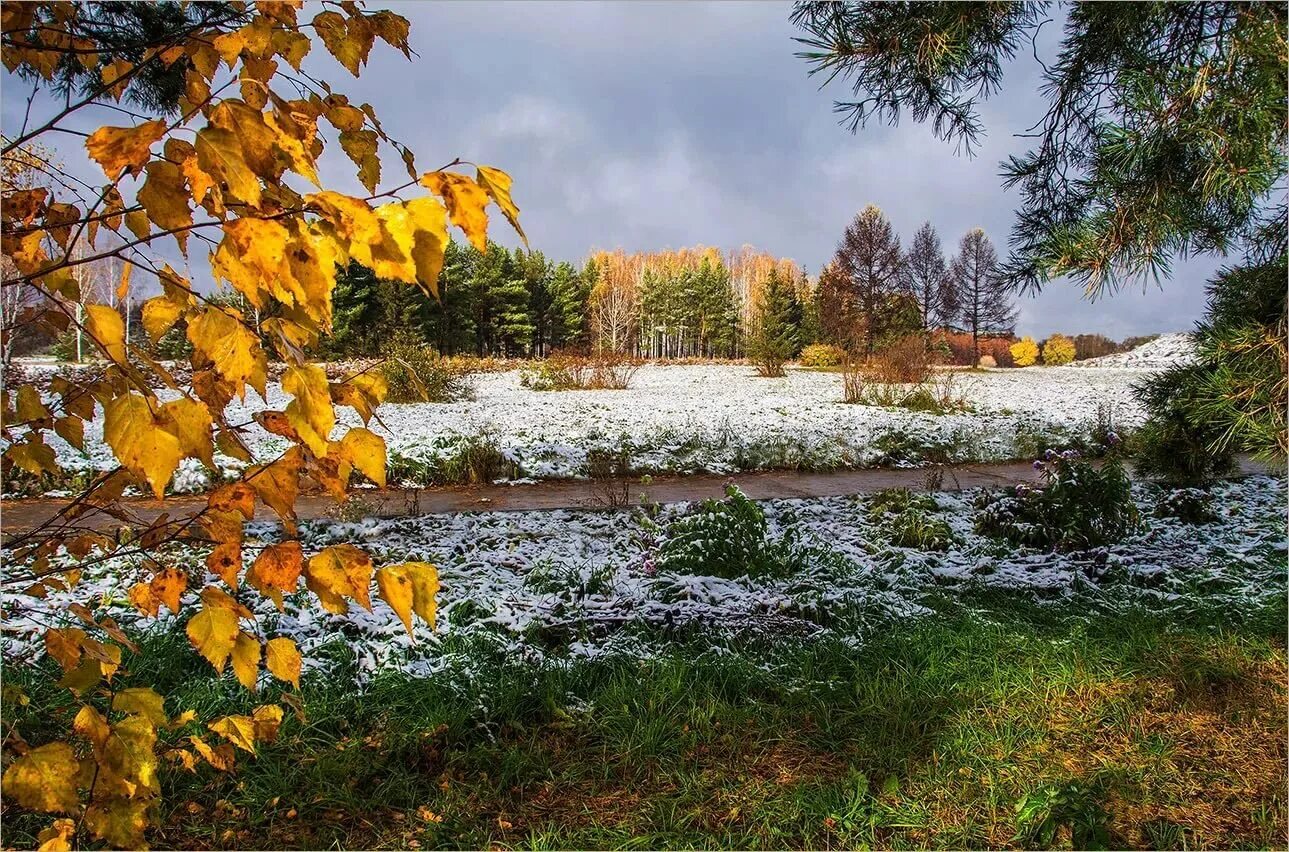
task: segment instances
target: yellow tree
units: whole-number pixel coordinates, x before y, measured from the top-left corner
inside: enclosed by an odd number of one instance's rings
[[[378,39],[411,57],[406,19],[344,0],[303,19],[300,2],[231,3],[236,14],[213,26],[204,15],[136,47],[137,61],[105,53],[93,36],[93,6],[67,2],[3,4],[3,60],[7,69],[52,88],[70,70],[92,82],[3,142],[6,175],[52,134],[76,134],[81,111],[107,103],[122,122],[89,132],[83,144],[103,180],[81,181],[41,156],[51,182],[3,187],[3,255],[14,269],[2,286],[28,288],[40,296],[15,321],[58,335],[78,327],[106,365],[87,379],[57,378],[46,393],[29,384],[5,388],[3,402],[4,473],[40,475],[60,470],[49,433],[82,448],[86,423],[97,418],[118,465],[100,474],[51,521],[7,541],[5,591],[37,596],[74,589],[82,567],[120,558],[140,559],[151,575],[131,588],[129,599],[142,613],[193,611],[183,627],[195,650],[220,673],[227,667],[251,691],[266,674],[298,686],[301,658],[291,638],[268,635],[246,603],[258,595],[278,603],[304,585],[329,612],[371,606],[371,584],[411,631],[414,616],[433,625],[438,582],[434,567],[421,562],[377,567],[361,550],[345,543],[307,554],[297,538],[293,505],[298,492],[312,482],[343,499],[352,473],[385,485],[385,444],[363,426],[336,435],[335,405],[353,407],[366,425],[386,391],[372,371],[334,381],[304,354],[331,326],[331,297],[338,265],[358,261],[381,277],[434,293],[451,221],[484,250],[490,203],[519,229],[507,173],[454,160],[436,171],[418,171],[412,151],[387,135],[370,104],[356,104],[301,65],[319,42],[351,75],[358,76]],[[39,838],[47,849],[67,848],[85,835],[119,847],[142,848],[159,793],[159,758],[190,770],[231,767],[234,755],[276,735],[283,709],[270,703],[249,714],[202,721],[175,711],[148,684],[133,684],[120,663],[132,639],[87,596],[44,634],[45,646],[80,705],[66,737],[34,747],[6,735],[5,800],[22,808],[60,815]],[[127,339],[121,315],[109,305],[89,304],[78,313],[81,268],[109,258],[121,263],[121,291],[132,277],[155,279],[162,293],[143,304],[142,325],[154,340],[182,321],[193,349],[191,381],[181,382]],[[134,484],[162,498],[181,460],[192,457],[212,466],[215,450],[248,463],[240,480],[215,489],[200,512],[148,521],[133,515],[120,496]],[[284,361],[285,410],[261,413],[260,425],[286,439],[289,448],[274,458],[252,458],[241,424],[229,422],[225,407],[251,390],[265,396],[270,356]],[[267,317],[259,324],[268,348],[240,312],[210,299],[159,256],[171,243],[186,259],[201,253],[214,275]],[[182,78],[177,114],[149,113],[126,95],[137,82],[168,71]],[[326,145],[336,143],[353,162],[366,195],[348,195],[321,186],[316,163]],[[254,548],[243,542],[243,525],[261,503],[280,516],[285,536],[280,543]],[[192,566],[163,546],[170,542],[195,543],[210,552],[203,565]],[[387,181],[379,153],[395,150],[408,178]],[[93,519],[106,513],[135,527],[129,537],[108,534]],[[194,733],[159,756],[159,732],[182,727]]]

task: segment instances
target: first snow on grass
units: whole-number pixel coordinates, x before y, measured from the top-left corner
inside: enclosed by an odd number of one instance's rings
[[[834,469],[941,462],[987,462],[1017,458],[1088,435],[1099,417],[1112,419],[1115,428],[1132,428],[1143,416],[1131,387],[1141,375],[1131,370],[1073,370],[1049,368],[954,372],[953,380],[973,411],[966,414],[938,415],[843,403],[842,377],[837,373],[794,370],[782,379],[763,379],[746,365],[644,366],[627,390],[540,392],[524,388],[516,371],[472,376],[474,399],[456,403],[384,404],[370,427],[387,440],[390,459],[406,467],[435,466],[481,435],[496,446],[512,465],[517,479],[547,479],[586,476],[588,452],[598,449],[626,450],[633,470],[643,473],[727,472],[766,469]],[[277,384],[269,385],[267,405],[253,393],[226,413],[230,423],[247,423],[246,439],[257,459],[271,459],[287,447],[284,441],[250,421],[255,410],[284,408],[289,399]],[[115,465],[97,420],[86,425],[86,453],[80,453],[55,436],[48,436],[65,468],[103,470]],[[210,475],[196,460],[184,460],[172,486],[176,492],[200,491],[210,484]],[[340,408],[336,436],[360,421],[351,409]],[[241,463],[217,454],[216,459],[224,474],[237,470]]]
[[[973,532],[973,493],[933,495],[956,542],[944,553],[895,546],[883,521],[869,517],[870,497],[764,501],[770,537],[790,536],[799,555],[789,576],[727,579],[659,571],[654,561],[670,521],[693,508],[679,505],[622,511],[483,512],[355,522],[316,521],[300,525],[307,552],[344,541],[367,549],[378,565],[418,559],[435,563],[442,579],[437,629],[418,624],[417,642],[409,639],[395,614],[379,599],[370,613],[353,606],[347,615],[328,614],[305,591],[291,596],[281,614],[261,598],[255,611],[263,635],[295,638],[310,670],[325,669],[339,657],[354,653],[362,678],[389,668],[427,676],[450,666],[464,666],[485,647],[513,659],[553,663],[613,653],[649,656],[670,642],[692,638],[718,650],[739,637],[833,637],[856,642],[894,622],[932,616],[945,600],[969,607],[1001,593],[1055,607],[1073,604],[1079,612],[1143,610],[1186,618],[1216,611],[1225,621],[1256,610],[1286,594],[1285,483],[1277,478],[1260,476],[1217,484],[1209,491],[1218,519],[1200,526],[1152,516],[1142,531],[1119,544],[1098,550],[1060,554],[1007,546]],[[41,656],[44,628],[68,619],[69,592],[51,592],[47,598],[5,596],[3,652],[7,661]],[[103,612],[127,626],[141,622],[127,597],[130,586],[147,575],[139,557],[121,557],[85,567],[74,596],[99,600]],[[282,533],[270,523],[248,525],[248,549],[271,542]],[[155,557],[185,565],[201,565],[201,553],[179,547]],[[1164,493],[1157,486],[1138,485],[1133,494],[1145,511]],[[186,620],[200,603],[194,591],[187,592],[179,619]],[[173,629],[171,616],[149,623],[161,630]]]

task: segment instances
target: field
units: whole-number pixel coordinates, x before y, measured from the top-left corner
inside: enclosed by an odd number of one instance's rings
[[[155,844],[191,848],[649,847],[1277,847],[1285,839],[1286,553],[1284,480],[1260,474],[1189,491],[1136,482],[1129,497],[1140,526],[1103,546],[1047,548],[1005,540],[981,525],[993,492],[884,493],[750,502],[735,491],[720,504],[653,504],[643,483],[628,508],[470,513],[401,518],[316,519],[300,524],[305,553],[346,541],[367,550],[377,565],[414,560],[439,566],[438,625],[412,641],[386,603],[325,614],[305,591],[287,597],[282,613],[261,597],[252,604],[260,631],[294,639],[304,655],[303,687],[279,738],[230,774],[168,772]],[[1141,416],[1130,391],[1144,369],[1094,367],[955,372],[970,413],[938,415],[843,403],[837,372],[794,370],[781,380],[758,379],[742,366],[646,366],[628,391],[532,392],[515,372],[474,375],[470,402],[383,406],[381,430],[405,470],[442,473],[460,446],[485,439],[504,457],[509,479],[586,476],[588,451],[627,450],[632,472],[817,469],[1040,456],[1047,447],[1089,446],[1108,425],[1129,434]],[[143,620],[128,600],[131,586],[150,572],[138,556],[87,564],[76,586],[141,645],[124,668],[205,717],[291,697],[265,674],[251,697],[228,674],[213,678],[176,629],[200,606],[190,590],[178,615]],[[5,599],[5,682],[23,688],[26,704],[9,701],[5,714],[35,743],[76,713],[41,642],[46,626],[67,621],[68,593]],[[7,844],[29,845],[41,824],[20,813],[7,822]],[[246,525],[247,554],[282,538],[276,523]],[[167,564],[200,566],[204,551],[170,544],[154,555]],[[185,488],[200,491],[213,476],[192,468]],[[107,462],[92,435],[86,467]],[[273,453],[275,437],[257,434],[257,453]],[[180,746],[194,725],[161,734]]]
[[[1056,368],[942,372],[970,409],[969,413],[941,415],[844,403],[840,374],[793,369],[782,379],[759,379],[749,366],[710,365],[702,366],[646,366],[637,373],[629,389],[546,392],[523,388],[519,371],[472,375],[473,400],[455,403],[385,404],[373,429],[388,441],[392,481],[421,486],[454,481],[453,466],[482,446],[495,456],[494,477],[518,480],[587,476],[587,454],[596,450],[626,451],[633,473],[680,473],[772,469],[822,470],[942,462],[996,461],[1030,457],[1050,446],[1064,447],[1086,441],[1098,422],[1128,430],[1142,419],[1131,386],[1145,374],[1140,369]],[[270,384],[267,403],[250,393],[246,404],[229,406],[229,422],[246,424],[247,441],[258,458],[272,458],[286,448],[285,440],[264,431],[251,417],[264,408],[281,410],[289,399],[277,384]],[[87,425],[85,454],[50,436],[62,464],[69,469],[98,470],[113,464],[98,421]],[[214,477],[195,460],[184,461],[173,485],[177,492],[205,490]],[[237,470],[242,464],[217,453],[216,462],[224,472]],[[344,426],[361,424],[352,409],[340,409]]]

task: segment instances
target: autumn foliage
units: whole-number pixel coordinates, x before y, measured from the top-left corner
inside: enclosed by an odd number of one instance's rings
[[[55,337],[76,326],[103,356],[106,368],[82,378],[56,378],[44,395],[31,385],[5,388],[3,404],[4,471],[58,472],[50,432],[81,450],[86,423],[98,418],[118,466],[99,475],[55,519],[7,541],[6,589],[39,596],[75,588],[81,564],[139,556],[153,574],[129,590],[129,601],[144,615],[196,611],[182,626],[196,653],[253,691],[266,675],[298,688],[303,661],[291,638],[267,635],[247,603],[259,595],[278,605],[303,585],[330,613],[372,607],[372,585],[411,633],[416,619],[434,626],[438,577],[426,563],[375,566],[365,552],[345,543],[307,554],[298,541],[293,506],[299,492],[320,488],[342,500],[354,472],[384,485],[386,450],[382,437],[362,426],[335,436],[336,406],[351,407],[368,426],[387,389],[375,370],[333,381],[303,354],[331,329],[331,297],[338,267],[355,260],[383,277],[434,292],[452,222],[482,251],[491,203],[519,230],[509,175],[495,168],[419,171],[412,150],[386,135],[371,105],[354,103],[301,66],[318,43],[356,77],[379,39],[410,57],[408,21],[388,11],[367,12],[351,2],[332,4],[305,21],[299,2],[234,3],[236,23],[207,29],[200,23],[154,39],[136,62],[100,56],[84,20],[91,7],[65,3],[6,3],[3,7],[3,58],[6,68],[52,88],[56,73],[76,62],[97,81],[46,121],[34,119],[3,146],[4,159],[28,157],[82,109],[110,103],[124,123],[99,127],[84,139],[85,154],[101,169],[102,183],[77,182],[46,162],[57,178],[47,187],[4,187],[3,255],[12,268],[2,284],[33,296],[4,332],[33,327]],[[3,783],[5,802],[57,817],[41,835],[42,849],[65,849],[88,840],[139,849],[156,811],[160,767],[231,769],[237,755],[274,738],[285,713],[277,703],[210,721],[165,708],[165,698],[122,668],[123,650],[139,650],[88,598],[70,607],[67,624],[48,627],[44,645],[80,706],[64,738],[34,747],[8,735]],[[149,277],[162,291],[143,305],[142,323],[154,341],[181,322],[192,348],[190,380],[181,381],[126,338],[121,314],[105,304],[70,310],[78,295],[77,267],[106,258],[122,262],[121,292]],[[212,464],[215,450],[247,464],[241,479],[215,489],[197,515],[141,521],[119,499],[136,486],[161,499],[183,458]],[[265,396],[270,357],[286,362],[281,384],[291,401],[255,419],[289,445],[276,459],[254,459],[225,408],[251,390]],[[242,312],[210,299],[162,258],[172,247],[194,263],[208,256],[213,277],[239,294],[263,318],[254,329]],[[184,90],[175,116],[142,114],[125,95],[144,74],[181,70]],[[316,164],[326,145],[335,143],[352,162],[367,196],[349,195],[321,187]],[[261,504],[281,518],[284,539],[257,550],[243,543],[242,529]],[[189,543],[209,552],[204,565],[176,560],[163,544]],[[378,153],[382,147],[397,153],[407,178],[391,186]],[[133,527],[131,536],[108,535],[93,519],[104,514]]]

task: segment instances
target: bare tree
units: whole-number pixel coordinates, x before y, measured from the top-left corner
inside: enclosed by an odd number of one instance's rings
[[[981,332],[1010,332],[1014,326],[1017,314],[1012,301],[1013,291],[1003,278],[994,246],[982,229],[976,228],[961,237],[958,253],[951,263],[951,273],[959,302],[959,316],[967,329],[971,332],[976,360],[980,357],[979,339]]]
[[[909,250],[904,259],[905,289],[916,299],[922,318],[923,330],[929,330],[952,321],[956,317],[959,308],[957,294],[953,279],[949,272],[937,232],[930,223],[926,221],[916,233]]]
[[[869,204],[848,226],[834,256],[829,271],[820,278],[820,309],[833,331],[831,335],[835,343],[861,349],[871,355],[879,338],[892,328],[899,308],[897,296],[903,291],[902,270],[903,262],[899,239],[881,209]]]

